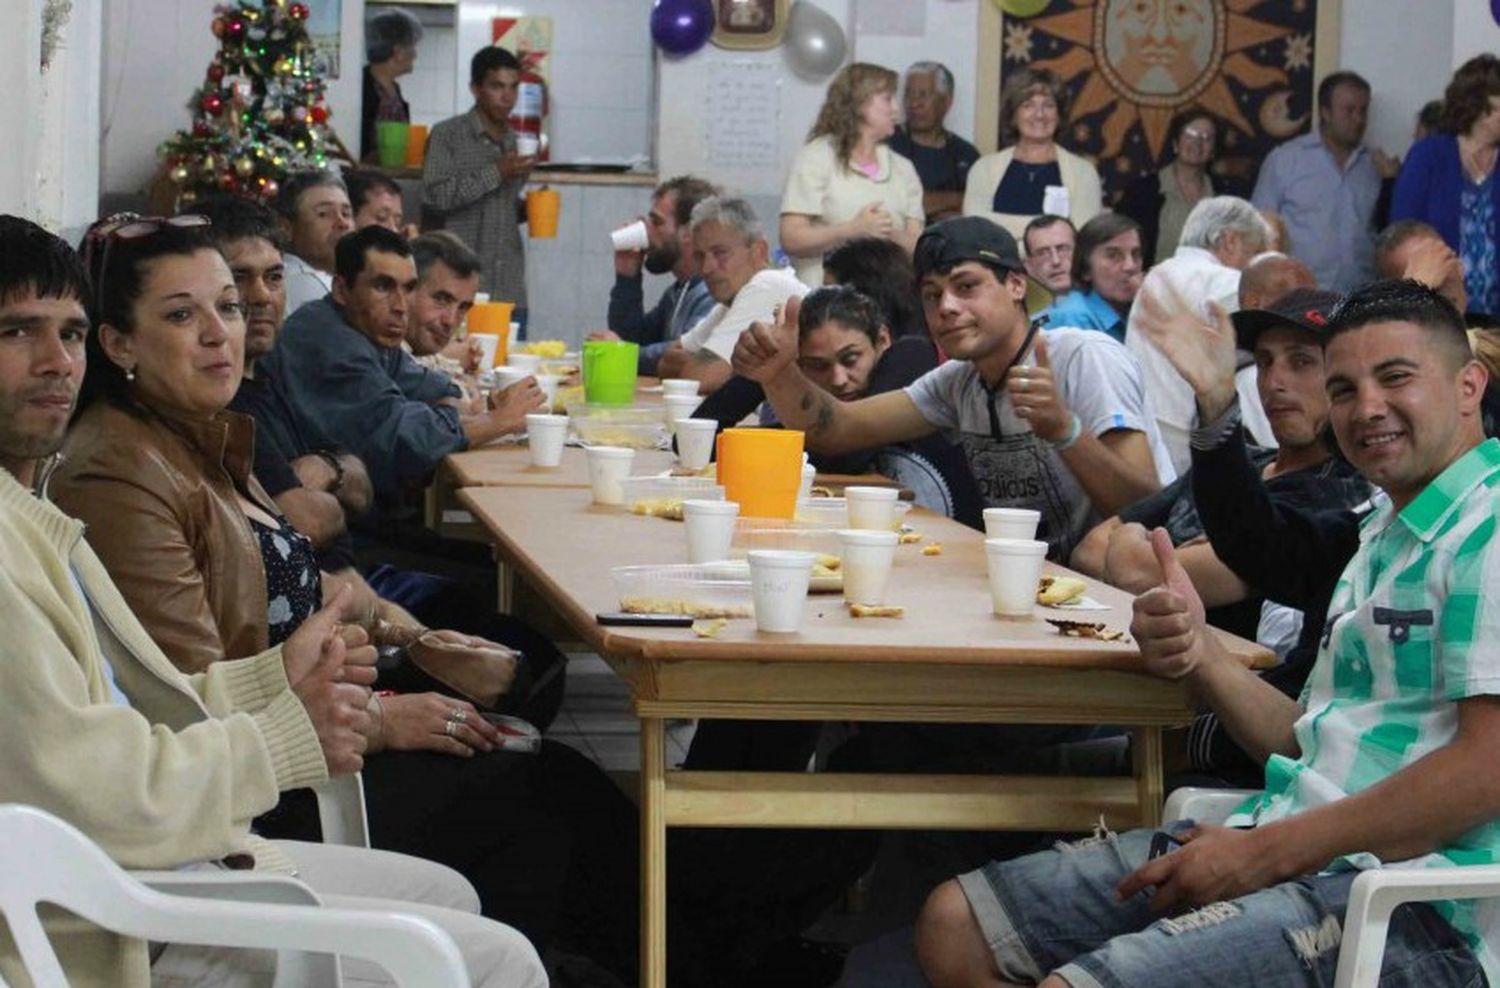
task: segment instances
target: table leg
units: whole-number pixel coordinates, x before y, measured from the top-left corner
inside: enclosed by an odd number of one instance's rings
[[[497,613],[508,615],[514,613],[516,572],[515,567],[503,560],[497,560],[497,586],[498,592]]]
[[[1153,827],[1160,824],[1164,798],[1163,759],[1163,729],[1155,726],[1134,727],[1132,748],[1134,774],[1136,779],[1142,826]]]
[[[665,809],[665,722],[662,718],[644,717],[641,721],[641,777],[640,786],[641,838],[641,988],[666,988],[666,832]]]

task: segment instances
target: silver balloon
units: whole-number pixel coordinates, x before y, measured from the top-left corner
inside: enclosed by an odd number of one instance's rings
[[[825,78],[840,68],[846,56],[846,39],[842,27],[831,15],[806,0],[796,0],[791,9],[784,39],[785,56],[794,73],[813,80]]]

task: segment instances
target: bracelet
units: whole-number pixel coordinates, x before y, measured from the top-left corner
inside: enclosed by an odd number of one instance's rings
[[[335,476],[333,481],[328,489],[328,493],[338,493],[342,488],[346,479],[344,466],[333,451],[326,449],[314,450],[315,455],[324,460],[334,472]]]
[[[1061,453],[1066,451],[1074,446],[1082,434],[1082,422],[1074,412],[1071,417],[1071,423],[1067,436],[1060,440],[1046,440],[1054,451]]]

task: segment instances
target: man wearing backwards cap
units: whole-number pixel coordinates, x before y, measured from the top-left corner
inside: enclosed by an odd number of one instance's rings
[[[761,383],[778,417],[789,428],[805,430],[810,449],[829,454],[910,441],[942,430],[960,445],[987,505],[1038,509],[1043,514],[1038,536],[1049,543],[1049,557],[1064,561],[1090,524],[1158,489],[1172,475],[1134,359],[1122,345],[1100,333],[1067,329],[1049,331],[1044,342],[1028,316],[1050,305],[1051,293],[1027,276],[1012,235],[985,218],[959,217],[930,226],[917,243],[915,263],[926,320],[936,343],[953,358],[903,390],[842,403],[808,381],[797,367],[797,304],[788,303],[779,326],[757,324],[740,337],[733,357],[736,371]]]

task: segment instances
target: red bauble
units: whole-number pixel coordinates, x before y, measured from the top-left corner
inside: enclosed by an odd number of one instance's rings
[[[307,19],[310,14],[309,8],[304,3],[293,3],[287,9],[287,15],[293,20],[301,21]]]
[[[192,128],[192,133],[195,139],[206,139],[212,132],[210,127],[204,121],[196,121]]]
[[[226,171],[219,174],[219,187],[225,192],[232,194],[237,194],[240,190],[240,182],[233,172]]]
[[[329,111],[326,105],[322,104],[316,104],[309,110],[312,123],[321,124],[326,122],[329,116]]]
[[[216,92],[209,92],[204,95],[201,101],[201,106],[204,112],[210,115],[216,116],[223,112],[225,105],[225,101],[220,93]]]
[[[279,184],[274,180],[270,180],[265,182],[261,189],[262,196],[268,199],[275,197],[279,190]]]
[[[210,64],[207,70],[207,78],[211,81],[217,83],[221,81],[225,74],[224,66],[220,62],[215,62]]]
[[[243,37],[247,28],[246,22],[241,18],[236,17],[228,21],[225,28],[225,32],[229,38],[237,40]]]

